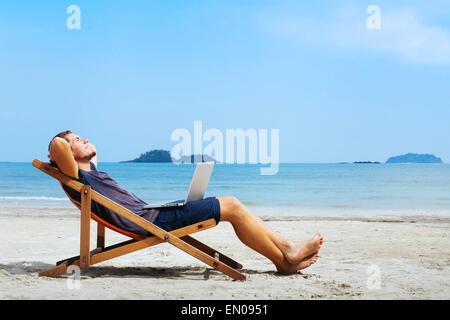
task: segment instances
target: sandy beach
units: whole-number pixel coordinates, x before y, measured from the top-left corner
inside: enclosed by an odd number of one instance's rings
[[[391,219],[304,217],[262,217],[273,229],[292,240],[302,240],[310,237],[319,229],[324,236],[325,242],[320,252],[321,257],[317,263],[295,275],[284,276],[276,273],[271,262],[244,246],[237,238],[230,224],[220,223],[217,227],[195,234],[194,237],[239,261],[244,266],[242,271],[247,277],[247,281],[235,281],[166,243],[92,266],[87,270],[82,270],[78,288],[73,285],[73,277],[69,274],[56,278],[37,277],[39,272],[53,266],[56,261],[79,254],[79,226],[78,211],[74,208],[61,209],[51,208],[0,208],[1,235],[0,240],[0,299],[250,299],[436,299],[450,299],[450,218],[417,215]],[[127,239],[107,229],[106,234],[106,244],[110,245]],[[92,223],[92,248],[95,241],[95,223]]]

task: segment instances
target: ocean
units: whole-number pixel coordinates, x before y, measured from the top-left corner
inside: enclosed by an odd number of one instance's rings
[[[260,169],[264,165],[236,164],[216,164],[205,196],[218,196],[231,195],[235,196],[256,213],[262,215],[306,216],[311,215],[347,216],[352,215],[379,215],[383,213],[387,216],[404,215],[409,212],[414,215],[430,214],[450,217],[450,164],[301,164],[281,163],[277,175],[260,175]],[[180,199],[185,197],[195,168],[195,164],[107,163],[99,163],[99,170],[108,172],[120,185],[147,202]],[[0,207],[42,207],[63,208],[72,206],[56,180],[33,167],[30,163],[0,162]]]

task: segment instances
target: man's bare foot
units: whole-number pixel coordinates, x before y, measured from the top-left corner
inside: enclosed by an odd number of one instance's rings
[[[280,273],[288,275],[288,274],[292,274],[296,273],[296,272],[307,268],[316,262],[318,261],[319,255],[318,251],[317,251],[299,262],[299,263],[295,265],[293,264],[286,265],[282,267],[277,267],[277,271]]]
[[[307,257],[317,252],[320,248],[323,242],[323,238],[318,231],[317,234],[311,239],[303,242],[298,245],[292,244],[288,247],[283,250],[283,254],[289,264],[294,265],[298,264]]]
[[[297,266],[296,272],[297,271],[299,271],[305,269],[313,264],[318,261],[319,256],[318,252],[315,253],[307,257],[301,261],[300,262]]]

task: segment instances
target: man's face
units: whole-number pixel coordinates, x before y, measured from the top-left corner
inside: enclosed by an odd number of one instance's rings
[[[69,141],[70,146],[75,160],[77,161],[81,160],[88,161],[92,159],[96,154],[96,149],[94,145],[89,143],[87,139],[81,139],[78,135],[71,133],[67,135],[66,134],[65,139]]]

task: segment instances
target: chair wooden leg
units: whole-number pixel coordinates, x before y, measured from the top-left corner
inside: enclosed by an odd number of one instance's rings
[[[40,272],[39,275],[41,278],[42,276],[49,277],[57,277],[60,275],[67,273],[67,265],[64,263],[59,265],[44,271]]]
[[[181,239],[170,233],[166,233],[164,236],[165,241],[166,241],[182,250],[183,251],[197,259],[202,261],[217,270],[229,276],[235,280],[244,280],[247,278],[243,274],[221,261],[213,257],[199,249],[193,246]]]
[[[80,268],[84,269],[90,266],[90,223],[91,201],[91,187],[87,185],[84,185],[81,190],[81,221],[80,244]]]
[[[243,266],[241,264],[212,248],[203,243],[188,235],[181,238],[183,240],[187,243],[196,248],[202,251],[224,263],[229,266],[235,269],[242,269]]]

